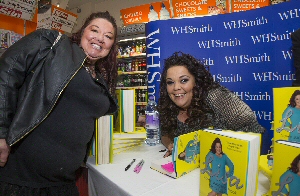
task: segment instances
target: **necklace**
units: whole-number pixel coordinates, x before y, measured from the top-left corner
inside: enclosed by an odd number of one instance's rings
[[[85,70],[92,75],[95,74],[95,66],[84,66]]]
[[[90,62],[89,59],[86,59],[85,63],[84,61],[84,67],[87,72],[92,75],[93,78],[97,77],[96,76],[96,74],[95,65]]]

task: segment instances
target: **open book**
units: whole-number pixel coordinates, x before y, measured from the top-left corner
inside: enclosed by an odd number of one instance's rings
[[[184,134],[174,138],[174,145],[172,155],[168,157],[157,160],[152,161],[150,168],[164,174],[174,178],[178,178],[199,167],[200,148],[199,135],[199,131],[195,131],[190,133]]]

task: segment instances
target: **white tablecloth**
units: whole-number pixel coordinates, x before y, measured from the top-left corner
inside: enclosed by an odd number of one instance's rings
[[[160,159],[164,154],[166,152],[158,152],[165,148],[161,145],[153,146],[142,145],[134,148],[131,150],[114,156],[113,164],[95,165],[95,161],[94,157],[89,157],[87,164],[89,171],[88,177],[89,195],[92,196],[154,196],[199,196],[200,174],[200,168],[196,169],[186,175],[176,179],[169,177],[151,169],[150,166],[152,160]],[[259,184],[257,196],[260,196],[266,193],[269,187],[269,180],[264,175],[260,174],[259,177]],[[139,174],[133,172],[135,165],[142,159],[146,160]],[[129,170],[125,172],[125,167],[131,162],[134,157],[136,160]]]

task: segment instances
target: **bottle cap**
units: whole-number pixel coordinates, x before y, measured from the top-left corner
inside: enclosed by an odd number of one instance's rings
[[[149,96],[149,100],[154,100],[154,97],[153,96]]]

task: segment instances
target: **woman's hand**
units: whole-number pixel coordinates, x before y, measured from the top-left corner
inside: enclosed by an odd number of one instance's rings
[[[5,163],[6,165],[7,160],[10,150],[10,146],[8,146],[5,139],[0,139],[0,167],[4,167]]]
[[[169,143],[169,145],[167,147],[167,151],[164,156],[164,158],[169,156],[172,155],[172,152],[174,144],[173,143]]]

